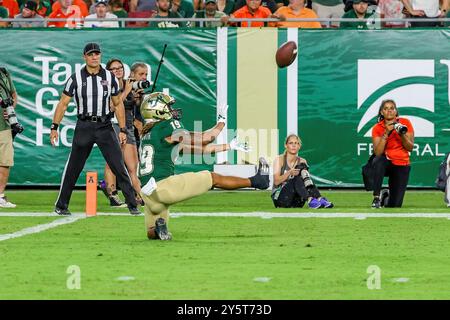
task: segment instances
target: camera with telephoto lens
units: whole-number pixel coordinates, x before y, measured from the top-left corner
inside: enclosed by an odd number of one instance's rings
[[[19,133],[23,132],[24,128],[18,121],[13,106],[14,102],[12,98],[2,99],[0,97],[0,107],[4,109],[6,111],[7,121],[11,127],[12,133],[13,138]]]
[[[395,124],[394,122],[394,128],[397,132],[399,134],[405,134],[408,130],[407,126],[404,125],[400,123],[396,122]]]
[[[142,89],[146,89],[150,87],[150,82],[147,80],[143,80],[139,81],[134,81],[132,84],[132,89],[135,90]]]

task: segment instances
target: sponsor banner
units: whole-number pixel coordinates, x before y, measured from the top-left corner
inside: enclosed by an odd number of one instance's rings
[[[412,122],[415,132],[415,145],[411,155],[412,166],[409,186],[432,187],[438,171],[439,163],[449,150],[450,132],[450,100],[449,74],[450,62],[450,31],[438,30],[324,30],[299,32],[298,91],[298,113],[299,133],[303,141],[302,155],[308,159],[312,171],[320,185],[341,186],[362,186],[361,167],[367,160],[372,151],[371,130],[375,123],[381,102],[385,99],[394,99],[398,107],[400,116],[407,118]]]
[[[183,120],[185,127],[191,130],[206,130],[215,124],[216,106],[216,30],[148,30],[144,29],[126,30],[33,30],[19,29],[2,31],[0,51],[1,65],[7,66],[12,75],[19,97],[19,102],[16,110],[19,120],[25,127],[23,134],[18,135],[15,141],[15,163],[9,179],[10,184],[25,185],[58,185],[70,150],[76,119],[76,109],[73,99],[60,126],[60,142],[57,148],[51,147],[49,140],[49,130],[54,112],[64,85],[69,76],[84,63],[82,52],[84,45],[88,42],[98,42],[102,49],[102,60],[104,64],[113,57],[123,60],[127,77],[133,63],[139,61],[145,62],[149,67],[149,80],[154,80],[164,44],[168,45],[163,63],[157,81],[156,91],[166,91],[177,99],[176,108],[183,108]],[[99,150],[95,146],[83,172],[95,170],[99,172],[99,178],[102,179],[105,162]],[[178,167],[183,171],[209,169],[213,166],[205,163],[202,158],[185,159],[181,161],[192,163]],[[78,184],[85,184],[85,173],[79,177]]]

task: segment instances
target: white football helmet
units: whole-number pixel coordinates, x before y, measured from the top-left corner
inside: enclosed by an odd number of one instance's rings
[[[173,109],[172,106],[176,101],[173,97],[164,93],[160,92],[154,92],[144,97],[144,99],[140,107],[140,111],[142,116],[146,122],[153,122],[165,120],[175,119],[179,119],[181,116],[181,109]]]

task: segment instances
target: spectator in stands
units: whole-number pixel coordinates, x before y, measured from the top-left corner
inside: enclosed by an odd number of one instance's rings
[[[157,10],[156,0],[130,0],[129,5],[129,12],[138,12],[149,11],[153,11]]]
[[[6,8],[8,11],[8,16],[9,18],[13,18],[18,14],[20,13],[19,6],[16,0],[0,0],[0,6]]]
[[[306,28],[321,28],[320,22],[286,22],[285,19],[296,18],[317,18],[316,13],[312,10],[305,7],[305,0],[289,0],[289,6],[283,6],[277,10],[274,14],[274,16],[278,17],[281,21],[269,23],[269,26],[278,27],[283,27]]]
[[[35,3],[36,1],[37,6],[36,13],[41,16],[44,17],[46,17],[50,15],[52,11],[52,6],[49,0],[34,0]],[[23,6],[27,1],[21,1],[20,6],[22,10]]]
[[[171,11],[170,8],[170,4],[169,0],[157,0],[156,4],[157,8],[157,15],[153,16],[153,18],[182,18],[182,17],[179,13]],[[169,28],[186,27],[186,23],[184,22],[172,21],[154,21],[150,22],[149,27],[154,28]]]
[[[193,16],[194,14],[194,8],[192,3],[188,0],[171,0],[171,11],[179,13],[183,18],[189,18]]]
[[[250,19],[261,18],[272,18],[274,17],[269,9],[266,7],[261,6],[261,0],[246,0],[247,4],[243,7],[231,14],[230,18],[246,18]],[[242,27],[261,27],[265,26],[265,22],[255,21],[250,24],[246,21],[236,24]]]
[[[345,13],[342,17],[343,18],[352,18],[365,19],[370,18],[372,14],[368,13],[368,9],[369,1],[367,0],[353,0],[352,5],[353,9]],[[364,29],[368,29],[367,24],[367,22],[363,21],[359,22],[341,22],[340,27],[341,28],[349,28]]]
[[[94,21],[94,19],[113,19],[117,20],[117,16],[113,14],[108,12],[108,0],[96,0],[96,4],[95,9],[96,13],[91,15],[87,16],[84,23],[84,27],[89,28],[95,27],[110,28],[118,28],[119,26],[118,21]]]
[[[9,27],[10,23],[6,21],[3,21],[1,20],[9,17],[8,11],[9,10],[2,6],[0,6],[0,28],[2,28]],[[0,0],[0,4],[1,2],[1,0]]]
[[[204,1],[205,0],[192,0],[192,4],[193,4],[194,11],[198,11],[203,10],[206,4]]]
[[[315,12],[319,18],[341,18],[344,13],[344,5],[341,0],[313,0],[312,4],[312,8]],[[326,22],[321,22],[323,27],[330,27],[330,25],[333,27],[339,27],[339,22],[331,22],[331,24]]]
[[[431,18],[429,19],[445,18],[447,14],[449,7],[449,0],[404,0],[411,5],[413,10],[417,10],[425,12],[423,16],[416,16],[412,15],[412,18]],[[411,27],[437,27],[442,26],[440,22],[434,21],[427,21],[425,22],[411,22]],[[442,3],[440,6],[440,2]]]
[[[344,12],[347,12],[353,9],[353,0],[342,0],[344,4]],[[377,6],[379,0],[368,0],[365,2],[367,2],[369,6]]]
[[[235,4],[234,0],[217,0],[217,10],[224,13],[229,16],[234,10]]]
[[[85,17],[90,14],[89,13],[88,8],[86,4],[83,0],[72,0],[70,5],[78,6],[78,7],[80,10],[81,17]],[[52,8],[52,12],[54,12],[61,8],[61,0],[59,0],[54,2],[53,3]]]
[[[193,18],[219,18],[222,20],[215,22],[211,21],[211,22],[208,21],[201,24],[198,22],[196,22],[196,26],[201,26],[210,28],[219,27],[227,25],[229,17],[224,13],[220,11],[217,10],[217,5],[216,0],[206,0],[205,3],[205,10],[198,11],[194,14]]]
[[[55,6],[52,7],[53,12],[50,14],[49,18],[55,18],[66,19],[66,21],[54,21],[48,23],[48,27],[66,28],[74,28],[81,27],[81,18],[84,17],[79,6],[73,4],[73,0],[58,0],[59,5],[57,10],[54,10]]]
[[[277,10],[277,3],[274,1],[276,0],[261,0],[261,4],[260,5],[267,8],[273,13]],[[248,6],[248,1],[246,0],[237,0],[235,6],[234,11],[236,11],[246,6],[246,3]]]
[[[16,15],[14,19],[39,19],[40,21],[27,22],[23,21],[14,21],[12,25],[13,28],[18,28],[23,27],[21,28],[32,27],[45,27],[45,25],[44,18],[36,13],[37,6],[36,2],[32,0],[28,0],[23,6],[21,14]]]
[[[421,10],[413,10],[413,9],[407,0],[379,0],[378,6],[381,14],[381,18],[402,19],[405,17],[403,12],[405,8],[411,16],[423,17],[425,13]],[[387,22],[383,23],[383,27],[390,28],[399,28],[408,27],[408,24],[404,22],[399,21],[397,22]]]
[[[124,9],[123,4],[121,0],[112,0],[109,2],[110,8],[110,12],[115,15],[119,18],[127,18],[128,16],[128,14],[126,10]],[[125,27],[125,22],[121,22],[119,23],[121,27]]]

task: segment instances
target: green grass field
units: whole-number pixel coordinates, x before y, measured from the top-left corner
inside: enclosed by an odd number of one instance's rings
[[[174,237],[173,241],[163,242],[146,240],[143,216],[99,216],[83,219],[44,231],[0,242],[0,299],[296,299],[450,299],[450,221],[446,218],[369,218],[362,220],[351,218],[282,218],[263,219],[259,217],[200,217],[184,216],[170,219],[170,228]],[[274,210],[268,192],[213,192],[174,206],[172,212],[290,212],[309,213],[309,208]],[[62,217],[33,217],[21,216],[23,212],[51,212],[58,191],[8,191],[7,196],[18,205],[16,209],[0,209],[0,240],[2,235],[63,219]],[[443,193],[427,191],[408,191],[403,208],[394,210],[380,209],[376,213],[450,213],[443,201]],[[325,195],[337,205],[334,209],[315,212],[340,213],[375,213],[369,207],[372,199],[369,193],[352,191],[323,191]],[[81,289],[69,289],[67,283],[73,275],[67,273],[68,267],[76,265],[80,270]],[[377,266],[380,271],[380,289],[368,289],[369,266]],[[84,212],[84,192],[74,192],[70,208],[74,212]],[[110,210],[105,199],[99,192],[99,212],[127,212],[126,208]],[[12,217],[1,214],[17,212]],[[129,277],[127,282],[120,277]]]

